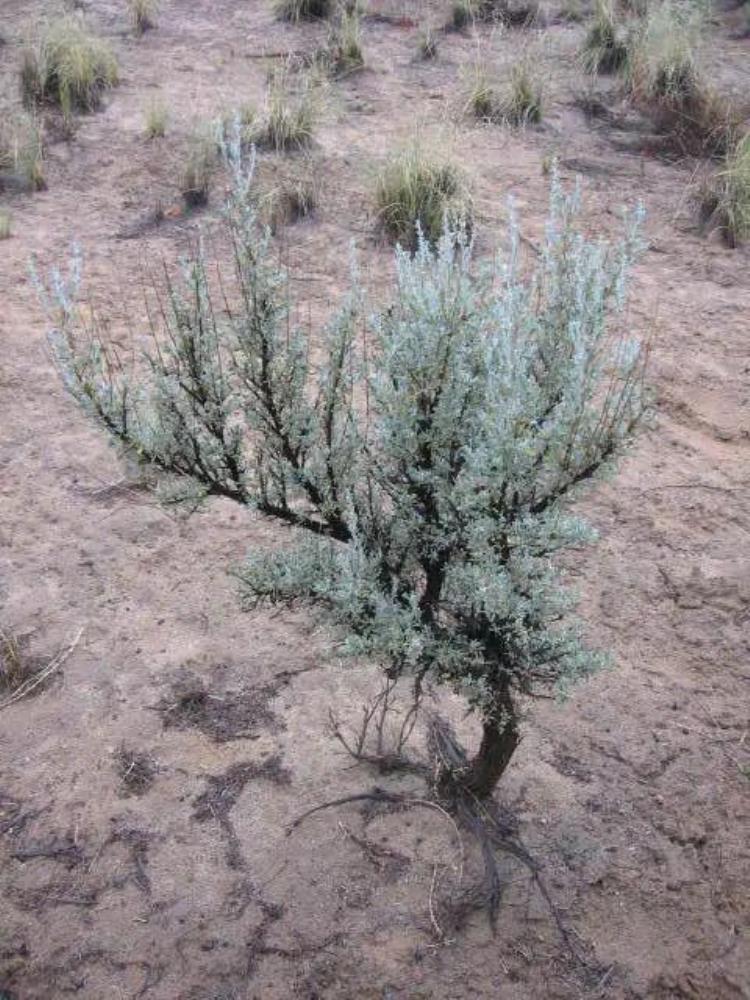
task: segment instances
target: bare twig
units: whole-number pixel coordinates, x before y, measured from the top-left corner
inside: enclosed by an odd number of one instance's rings
[[[29,694],[40,685],[50,678],[59,669],[72,653],[78,644],[83,633],[83,628],[80,628],[71,644],[55,656],[46,667],[23,684],[8,698],[0,704],[0,710],[10,706]]]

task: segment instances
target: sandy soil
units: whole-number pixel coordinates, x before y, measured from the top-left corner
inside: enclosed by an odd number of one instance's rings
[[[557,20],[534,39],[548,72],[549,113],[543,128],[523,133],[474,125],[461,117],[460,73],[477,46],[472,36],[447,35],[433,64],[415,61],[418,20],[444,20],[447,3],[370,2],[371,10],[403,17],[365,21],[366,70],[336,84],[314,151],[323,189],[317,215],[281,235],[301,315],[314,323],[347,281],[348,243],[354,237],[376,292],[391,268],[389,251],[373,241],[369,184],[380,158],[415,128],[452,145],[474,183],[482,253],[499,242],[507,195],[514,195],[532,240],[543,223],[547,181],[541,166],[558,154],[565,179],[582,173],[592,231],[611,231],[619,204],[646,201],[650,247],[636,274],[631,310],[634,328],[655,334],[652,371],[656,413],[616,475],[585,502],[602,542],[572,566],[594,640],[612,649],[617,667],[576,690],[567,704],[536,703],[500,797],[517,815],[523,840],[537,857],[569,938],[567,945],[525,870],[515,868],[494,937],[482,912],[461,914],[452,903],[477,877],[480,863],[469,841],[460,849],[452,825],[435,810],[348,806],[316,815],[290,835],[286,827],[302,811],[330,798],[380,787],[422,794],[414,776],[375,776],[346,757],[328,732],[328,710],[352,718],[378,685],[372,666],[341,662],[331,638],[310,613],[241,613],[228,569],[249,547],[283,543],[285,532],[219,501],[188,522],[166,514],[65,396],[47,357],[45,321],[26,269],[32,252],[46,265],[63,260],[74,235],[86,251],[88,284],[102,309],[135,295],[144,240],[127,238],[156,204],[176,205],[175,171],[193,124],[262,94],[267,52],[314,47],[320,27],[278,25],[264,0],[164,0],[157,30],[135,41],[117,0],[90,0],[89,18],[118,50],[123,80],[100,113],[81,119],[74,140],[49,146],[46,192],[2,198],[14,215],[14,236],[0,246],[0,624],[27,638],[27,654],[47,660],[84,632],[56,678],[40,693],[0,711],[0,998],[50,1000],[57,997],[216,1000],[282,997],[729,1000],[750,997],[748,675],[750,644],[750,257],[697,234],[689,194],[698,165],[633,152],[632,135],[587,120],[576,106],[575,52],[583,29]],[[4,108],[15,100],[19,36],[40,3],[3,0],[0,91]],[[724,25],[709,56],[727,90],[749,92],[750,48]],[[174,261],[197,227],[215,216],[218,194],[205,214],[169,220],[146,234],[152,252]],[[174,109],[167,138],[147,144],[142,135],[143,109],[158,91]],[[519,33],[492,37],[480,33],[501,61],[518,49]],[[470,741],[477,734],[457,704],[445,698],[440,705]]]

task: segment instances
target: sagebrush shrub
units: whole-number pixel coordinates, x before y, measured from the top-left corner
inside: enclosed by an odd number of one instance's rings
[[[226,151],[235,182],[226,214],[235,270],[220,283],[233,305],[216,311],[208,279],[216,265],[200,251],[185,265],[183,284],[170,286],[164,305],[164,328],[142,378],[122,368],[108,345],[81,328],[90,312],[76,307],[81,261],[74,258],[68,278],[53,274],[50,286],[54,356],[67,390],[101,427],[176,483],[170,497],[193,504],[212,496],[223,496],[297,529],[291,548],[253,553],[238,575],[248,603],[308,601],[322,608],[344,634],[349,652],[380,662],[390,678],[411,676],[417,693],[428,680],[455,689],[481,717],[483,734],[479,753],[456,777],[477,798],[489,795],[518,745],[521,708],[527,696],[565,687],[601,666],[602,657],[585,647],[555,567],[556,554],[587,542],[592,534],[568,507],[577,493],[611,464],[635,429],[643,409],[642,379],[645,355],[622,314],[628,273],[638,241],[632,228],[613,246],[589,240],[581,230],[578,192],[567,196],[554,176],[542,254],[524,266],[516,221],[511,219],[508,250],[496,270],[475,264],[464,229],[446,229],[435,248],[423,240],[414,255],[396,251],[396,279],[389,303],[368,321],[356,285],[315,343],[314,362],[307,334],[290,326],[287,282],[257,217],[237,139]]]
[[[377,176],[375,188],[375,201],[379,225],[391,240],[412,251],[417,248],[420,231],[426,241],[434,244],[442,234],[446,218],[454,227],[461,219],[467,226],[471,219],[471,206],[464,174],[454,163],[432,153],[421,145],[416,143],[392,156],[384,165]]]
[[[75,111],[92,111],[99,107],[103,92],[118,83],[118,67],[116,59],[107,43],[90,33],[81,19],[73,15],[66,15],[45,23],[24,51],[21,72],[21,87],[24,100],[29,107],[49,102],[58,105],[67,117]]]

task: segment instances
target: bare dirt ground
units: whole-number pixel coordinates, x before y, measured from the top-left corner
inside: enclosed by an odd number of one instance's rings
[[[446,34],[434,63],[415,61],[419,21],[444,22],[448,4],[372,0],[363,31],[367,69],[336,84],[313,152],[323,188],[318,213],[282,235],[301,315],[314,323],[347,282],[349,241],[354,237],[375,294],[390,269],[390,251],[373,241],[369,182],[382,156],[415,130],[451,143],[475,184],[480,253],[497,246],[511,193],[532,241],[543,223],[547,184],[541,165],[557,154],[565,180],[581,173],[592,231],[611,232],[617,205],[645,200],[650,247],[637,271],[630,308],[634,328],[655,335],[651,375],[657,412],[616,475],[585,503],[602,541],[572,566],[594,641],[612,649],[617,667],[577,689],[568,702],[532,705],[524,740],[499,795],[517,815],[522,838],[540,862],[574,954],[523,867],[514,870],[494,937],[483,914],[454,905],[480,871],[470,841],[461,850],[450,822],[434,809],[395,811],[371,803],[322,812],[288,835],[290,821],[319,802],[379,786],[421,795],[414,776],[376,776],[347,758],[328,732],[328,709],[352,718],[378,685],[374,668],[341,661],[330,636],[310,613],[241,613],[227,569],[252,546],[283,543],[285,532],[219,501],[188,522],[163,512],[63,393],[46,350],[46,322],[26,270],[32,252],[46,265],[64,260],[72,236],[86,249],[88,285],[105,308],[135,284],[144,244],[126,237],[155,206],[178,204],[175,174],[191,126],[262,93],[268,52],[313,48],[323,28],[274,22],[266,0],[165,0],[156,30],[135,41],[117,0],[86,2],[90,22],[116,46],[123,78],[101,112],[81,119],[73,140],[49,145],[44,193],[3,197],[14,216],[14,236],[0,246],[0,624],[27,638],[28,654],[49,659],[84,629],[79,643],[45,690],[0,711],[0,997],[10,1000],[133,998],[196,1000],[267,998],[652,998],[656,1000],[737,1000],[750,996],[748,663],[750,659],[750,256],[697,233],[689,193],[697,164],[634,151],[633,134],[587,119],[576,105],[575,54],[582,28],[553,18],[543,31],[479,36],[504,59],[532,36],[548,71],[548,114],[543,128],[521,132],[473,124],[461,116],[460,79],[477,43],[472,35]],[[4,107],[15,100],[21,29],[44,4],[2,0],[0,79]],[[708,55],[715,77],[727,91],[750,92],[750,41],[733,38],[728,21],[719,25]],[[221,202],[217,191],[206,213],[167,221],[147,234],[153,252],[173,261]],[[142,133],[143,108],[160,92],[174,111],[166,139],[147,143]],[[470,741],[475,733],[458,704],[444,698],[440,705]]]

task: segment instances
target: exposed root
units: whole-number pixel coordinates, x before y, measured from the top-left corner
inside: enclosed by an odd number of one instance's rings
[[[460,869],[463,874],[463,844],[461,830],[468,830],[476,840],[482,853],[484,868],[483,882],[468,905],[469,910],[481,907],[486,910],[491,927],[495,931],[500,907],[509,881],[502,870],[500,858],[506,857],[518,862],[527,870],[549,910],[563,942],[573,959],[582,966],[588,965],[572,940],[542,876],[541,866],[521,840],[514,817],[492,800],[479,800],[461,780],[468,770],[468,757],[447,723],[434,715],[429,723],[429,744],[432,767],[419,763],[410,766],[430,774],[431,798],[393,793],[375,785],[371,791],[344,796],[321,803],[298,816],[287,828],[287,836],[291,835],[305,820],[322,811],[357,802],[370,802],[393,805],[403,809],[421,806],[438,811],[452,823],[462,855]],[[439,867],[435,865],[430,886],[429,907],[431,925],[438,940],[445,940],[445,930],[438,920],[434,899]],[[351,748],[343,743],[352,755],[369,763],[369,755],[363,753],[364,738]],[[374,859],[366,849],[370,844],[355,836],[344,826],[348,835],[363,847],[374,864]],[[374,714],[365,714],[365,730]]]

